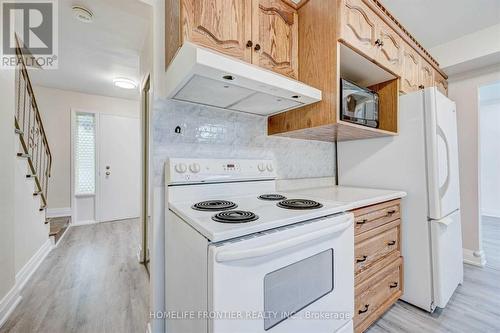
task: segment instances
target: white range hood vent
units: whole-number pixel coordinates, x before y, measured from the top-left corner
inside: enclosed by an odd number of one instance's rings
[[[231,110],[261,115],[270,115],[321,101],[321,91],[305,84],[287,77],[245,62],[225,56],[210,50],[195,45],[191,43],[184,43],[169,66],[166,73],[166,80],[167,98]]]

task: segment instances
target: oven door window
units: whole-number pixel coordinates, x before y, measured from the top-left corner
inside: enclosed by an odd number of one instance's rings
[[[275,271],[267,274],[264,278],[264,312],[271,315],[266,315],[264,322],[264,328],[266,331],[300,311],[332,291],[334,287],[334,253],[333,248],[325,251]]]

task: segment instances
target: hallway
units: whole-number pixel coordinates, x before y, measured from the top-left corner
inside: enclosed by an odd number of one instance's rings
[[[106,223],[70,228],[57,248],[53,250],[32,277],[21,293],[22,300],[4,326],[0,329],[0,333],[27,333],[38,332],[42,333],[69,332],[87,333],[114,332],[145,332],[148,320],[149,280],[146,270],[138,261],[136,254],[140,241],[140,225],[138,219]]]

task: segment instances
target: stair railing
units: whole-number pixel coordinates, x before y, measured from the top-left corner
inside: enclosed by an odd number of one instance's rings
[[[23,151],[18,153],[18,156],[26,158],[29,166],[29,172],[26,178],[33,178],[35,182],[36,187],[34,195],[41,197],[41,204],[40,211],[43,211],[47,206],[48,182],[51,175],[52,161],[52,157],[47,138],[43,125],[42,120],[30,79],[22,51],[18,44],[16,50],[17,59],[16,78],[16,99],[15,122],[15,130],[19,137]]]

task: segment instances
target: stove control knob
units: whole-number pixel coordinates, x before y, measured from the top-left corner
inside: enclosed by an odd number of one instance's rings
[[[260,172],[264,172],[266,169],[266,167],[264,163],[259,163],[257,167]]]
[[[186,164],[182,163],[180,163],[175,165],[175,170],[177,173],[181,173],[181,174],[186,172],[187,171],[187,167]]]
[[[273,172],[274,169],[272,164],[270,163],[268,164],[267,165],[267,169],[269,172]]]
[[[189,170],[193,173],[195,173],[195,174],[200,172],[200,168],[201,169],[199,164],[198,163],[194,163],[189,166]]]

